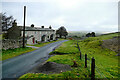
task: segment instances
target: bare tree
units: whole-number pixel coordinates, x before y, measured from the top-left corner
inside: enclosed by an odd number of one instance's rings
[[[2,30],[4,31],[5,30],[9,30],[7,29],[11,27],[14,20],[13,21],[13,16],[6,16],[6,13],[0,13],[0,14],[2,17],[1,21],[2,25]]]

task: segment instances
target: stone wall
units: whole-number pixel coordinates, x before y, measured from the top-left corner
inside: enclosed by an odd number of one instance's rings
[[[2,49],[6,49],[4,50],[8,49],[12,49],[22,47],[22,40],[18,40],[10,39],[5,39],[3,40],[2,41]]]

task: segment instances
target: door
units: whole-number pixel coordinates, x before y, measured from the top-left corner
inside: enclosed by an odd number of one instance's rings
[[[35,38],[33,38],[33,45],[35,42]]]

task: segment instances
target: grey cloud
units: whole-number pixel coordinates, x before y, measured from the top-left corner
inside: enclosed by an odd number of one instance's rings
[[[106,28],[101,27],[101,26],[106,25],[111,25],[109,26],[116,25],[117,25],[117,6],[118,6],[117,3],[113,2],[92,3],[85,3],[81,5],[79,5],[75,8],[66,9],[62,8],[57,4],[59,3],[54,2],[50,1],[52,2],[37,2],[19,3],[4,3],[3,6],[3,11],[13,15],[21,25],[23,24],[22,21],[23,10],[22,10],[24,5],[28,6],[27,7],[27,25],[34,24],[37,26],[45,25],[46,26],[52,25],[54,29],[55,28],[59,28],[62,24],[63,27],[63,25],[68,29],[66,30],[74,31],[83,30],[90,31],[88,30],[102,31],[103,29],[107,29],[105,30],[108,31],[116,30],[116,28],[110,29],[106,26]]]

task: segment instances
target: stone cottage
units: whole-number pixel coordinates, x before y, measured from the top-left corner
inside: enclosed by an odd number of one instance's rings
[[[25,26],[25,38],[27,42],[27,44],[35,44],[39,42],[45,42],[55,40],[56,36],[56,33],[54,29],[53,30],[51,26],[48,27],[50,28],[45,28],[44,26],[38,27],[34,27],[33,23],[31,26]],[[18,39],[22,38],[23,34],[23,26],[17,26],[17,22],[16,24],[15,20],[12,27],[8,29],[8,38],[11,39]]]
[[[12,22],[12,27],[8,29],[7,33],[8,37],[8,39],[15,39],[13,40],[18,39],[21,37],[21,28],[18,27],[16,21],[15,23],[15,19],[13,23]]]

